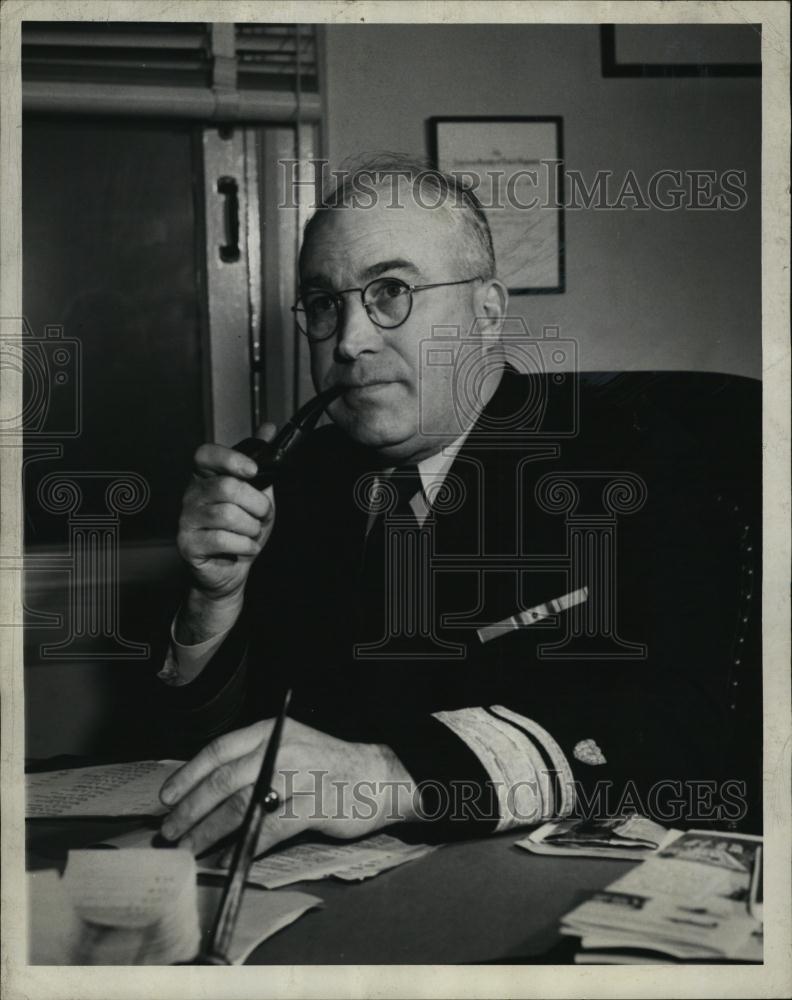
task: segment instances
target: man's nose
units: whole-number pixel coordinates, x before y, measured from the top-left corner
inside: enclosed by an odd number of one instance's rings
[[[346,296],[339,320],[337,335],[336,353],[341,359],[353,361],[362,354],[379,350],[382,340],[380,329],[374,324],[361,300],[360,295],[351,294]]]

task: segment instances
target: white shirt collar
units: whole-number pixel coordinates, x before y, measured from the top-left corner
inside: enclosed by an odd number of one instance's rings
[[[432,498],[439,487],[443,482],[456,456],[461,449],[470,431],[470,429],[449,445],[445,447],[439,452],[430,456],[418,463],[417,467],[420,475],[424,494],[427,498]]]
[[[472,428],[468,430],[438,452],[417,463],[417,468],[421,479],[422,493],[416,493],[410,503],[417,520],[422,524],[430,512],[430,506],[426,499],[433,500],[445,479],[456,456],[462,447]],[[393,467],[383,470],[383,475],[388,475],[393,471]],[[374,518],[374,514],[370,512],[368,527],[369,529]]]

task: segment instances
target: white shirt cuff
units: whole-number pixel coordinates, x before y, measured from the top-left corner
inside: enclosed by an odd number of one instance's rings
[[[201,643],[186,645],[177,642],[174,635],[175,617],[170,630],[171,641],[164,664],[157,677],[170,686],[181,686],[189,683],[199,675],[222,643],[231,627]]]

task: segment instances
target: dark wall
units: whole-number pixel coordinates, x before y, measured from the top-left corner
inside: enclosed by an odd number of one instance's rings
[[[182,493],[190,472],[192,451],[206,437],[203,395],[201,228],[194,187],[200,182],[193,126],[81,119],[26,119],[23,129],[23,249],[24,313],[34,335],[42,338],[47,326],[62,327],[62,335],[29,348],[24,389],[35,431],[26,442],[25,496],[26,588],[25,684],[28,756],[46,757],[61,753],[151,753],[155,703],[148,683],[163,652],[153,644],[167,634],[167,622],[179,602],[179,567],[173,543]],[[105,538],[95,552],[88,548],[75,577],[57,566],[74,557],[69,531],[114,515],[105,490],[110,483],[127,479],[148,493],[135,512],[117,514],[114,539]],[[113,636],[88,636],[62,650],[51,648],[81,628],[89,632],[92,601],[118,600]],[[46,510],[37,492],[44,478],[53,475],[75,483],[83,498],[78,510]],[[37,451],[46,441],[63,447],[59,459]],[[114,659],[126,642],[134,643],[136,657]],[[109,575],[116,577],[117,591],[102,589]],[[152,647],[151,658],[136,656],[146,643]]]
[[[62,326],[65,339],[79,341],[79,357],[68,370],[69,384],[49,392],[49,431],[70,427],[75,407],[81,416],[78,436],[63,438],[64,454],[59,462],[35,462],[27,474],[27,543],[51,543],[63,540],[63,519],[49,516],[35,506],[35,491],[40,476],[56,470],[133,471],[145,478],[152,494],[145,508],[124,523],[125,539],[172,538],[192,450],[203,440],[201,292],[198,280],[193,134],[187,126],[65,119],[26,119],[23,129],[23,301],[25,315],[34,334],[41,335],[48,324]]]

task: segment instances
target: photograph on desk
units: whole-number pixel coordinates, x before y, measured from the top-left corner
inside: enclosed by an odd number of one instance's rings
[[[788,412],[774,402],[790,376],[783,346],[786,289],[768,310],[762,286],[783,273],[788,170],[781,146],[763,147],[772,123],[762,99],[789,103],[776,87],[789,11],[760,4],[700,5],[694,24],[682,5],[613,7],[525,9],[436,4],[278,5],[183,4],[135,7],[106,0],[64,13],[44,0],[8,11],[20,90],[18,172],[3,164],[20,197],[19,304],[2,301],[2,375],[19,389],[17,413],[0,424],[3,462],[13,471],[20,535],[2,555],[3,580],[18,593],[4,620],[20,654],[11,697],[19,775],[9,793],[25,804],[25,859],[16,860],[25,967],[133,967],[262,965],[300,969],[385,966],[382,979],[412,969],[402,996],[432,992],[418,967],[445,967],[437,995],[453,995],[471,965],[513,967],[515,997],[529,988],[524,966],[703,964],[714,995],[719,965],[740,966],[759,997],[780,960],[789,904],[772,897],[789,883],[769,877],[766,933],[762,873],[776,859],[790,792],[783,785],[788,699]]]

